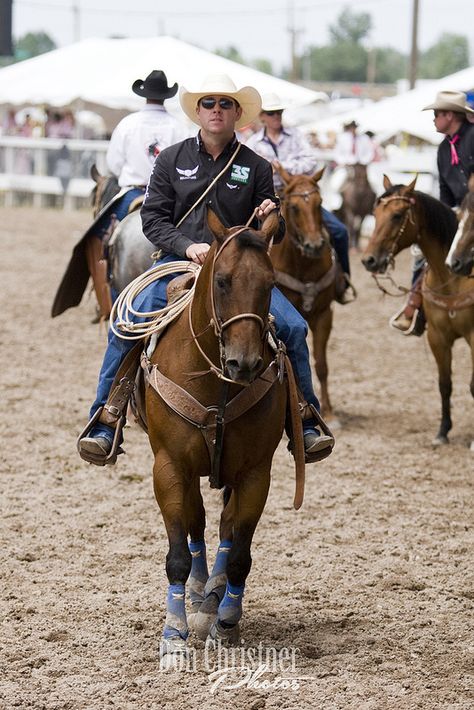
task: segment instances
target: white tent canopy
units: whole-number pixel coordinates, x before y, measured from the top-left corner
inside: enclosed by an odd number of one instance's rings
[[[468,92],[474,88],[474,66],[396,96],[391,97],[350,112],[313,122],[302,127],[307,132],[313,131],[322,132],[339,129],[350,120],[355,120],[363,131],[370,130],[377,134],[378,138],[382,140],[402,132],[418,137],[435,145],[439,143],[443,137],[435,131],[433,124],[433,111],[422,111],[423,107],[433,102],[438,91],[453,90]]]
[[[262,93],[275,92],[289,105],[304,105],[319,100],[328,100],[327,94],[312,91],[216,55],[171,37],[158,37],[146,39],[88,39],[0,69],[0,104],[9,104],[14,106],[42,104],[59,107],[97,105],[115,109],[135,110],[143,106],[143,100],[131,92],[131,84],[138,78],[143,79],[154,69],[164,70],[171,86],[175,81],[191,90],[198,89],[204,76],[213,73],[227,73],[238,86],[251,85]],[[179,104],[176,97],[166,104],[172,109]]]

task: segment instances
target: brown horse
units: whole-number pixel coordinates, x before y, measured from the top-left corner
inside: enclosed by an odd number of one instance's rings
[[[321,209],[322,200],[318,183],[324,173],[324,168],[311,176],[303,175],[291,175],[281,167],[278,171],[284,183],[283,191],[281,195],[282,209],[287,224],[287,233],[284,240],[272,248],[271,257],[275,270],[277,285],[285,295],[307,321],[312,334],[315,368],[321,389],[321,411],[324,418],[331,420],[335,424],[328,388],[327,346],[332,326],[333,317],[331,304],[335,297],[336,264],[328,233],[322,220]]]
[[[231,643],[237,641],[244,585],[251,566],[250,544],[267,498],[273,454],[281,438],[284,427],[287,397],[285,385],[282,381],[281,352],[276,355],[269,347],[267,338],[270,297],[274,281],[274,273],[268,253],[269,242],[278,229],[277,212],[270,213],[259,232],[247,227],[225,229],[215,215],[209,211],[208,223],[215,240],[197,279],[192,302],[159,338],[155,352],[145,367],[147,374],[146,407],[149,436],[154,455],[154,491],[165,524],[169,542],[166,567],[169,584],[166,620],[160,650],[163,668],[175,664],[185,656],[188,625],[185,608],[185,585],[189,577],[190,598],[195,612],[193,628],[200,637]],[[210,476],[213,488],[225,486],[224,505],[220,523],[220,544],[212,573],[208,575],[204,538],[205,516],[199,481],[201,476]],[[220,436],[219,423],[225,422],[225,436]]]
[[[369,182],[367,172],[367,166],[362,164],[357,163],[347,167],[348,175],[341,188],[342,204],[340,210],[341,219],[346,225],[349,231],[350,245],[357,248],[359,241],[361,228],[364,218],[372,213],[376,195]]]
[[[431,196],[415,190],[416,177],[408,186],[392,185],[388,177],[384,176],[385,193],[377,200],[375,208],[375,229],[362,259],[364,266],[373,273],[383,273],[392,262],[396,254],[414,243],[418,244],[426,257],[429,267],[424,277],[422,292],[424,307],[428,328],[428,340],[438,367],[442,412],[440,427],[433,444],[448,444],[448,433],[452,426],[450,407],[452,384],[451,366],[453,342],[459,338],[464,338],[470,347],[473,361],[473,373],[470,385],[471,392],[474,398],[474,286],[468,278],[455,276],[446,267],[445,260],[457,227],[457,220],[452,210]]]
[[[469,190],[465,197],[461,206],[459,226],[458,231],[454,239],[446,261],[447,264],[453,272],[459,275],[470,276],[474,266],[474,172],[469,179]]]

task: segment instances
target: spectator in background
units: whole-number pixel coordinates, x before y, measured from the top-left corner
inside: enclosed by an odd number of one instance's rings
[[[367,165],[371,163],[374,159],[374,148],[371,138],[366,134],[357,134],[358,124],[353,120],[344,125],[344,130],[338,137],[336,142],[334,158],[337,165],[342,166],[353,165],[357,163]]]
[[[266,159],[271,163],[274,170],[273,176],[276,193],[283,191],[283,182],[276,169],[281,165],[289,174],[312,174],[316,171],[318,159],[316,153],[304,135],[295,127],[289,128],[283,127],[282,116],[285,106],[277,95],[272,93],[262,96],[262,109],[260,113],[260,120],[263,125],[247,142],[247,146]],[[322,207],[322,215],[324,223],[329,233],[341,267],[346,279],[341,279],[345,284],[345,289],[340,291],[337,295],[337,300],[343,304],[351,301],[345,294],[350,285],[349,242],[348,233],[345,225],[326,209]]]
[[[19,128],[16,119],[15,110],[10,109],[7,113],[3,121],[2,126],[2,135],[17,135]]]

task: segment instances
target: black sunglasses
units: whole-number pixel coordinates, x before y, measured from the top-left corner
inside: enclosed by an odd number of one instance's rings
[[[199,103],[202,107],[209,110],[215,107],[216,103],[218,103],[220,108],[225,109],[223,110],[228,110],[236,106],[236,103],[232,99],[223,97],[218,100],[212,97],[202,98]]]
[[[277,115],[281,116],[283,112],[283,110],[275,110],[271,111],[265,111],[261,112],[268,116],[272,116]]]
[[[446,111],[440,110],[434,110],[434,117],[436,118],[440,115],[445,115],[446,113]]]

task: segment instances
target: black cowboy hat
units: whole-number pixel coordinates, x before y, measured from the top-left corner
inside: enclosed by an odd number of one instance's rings
[[[138,95],[149,99],[162,100],[173,97],[177,93],[178,85],[176,82],[173,86],[169,87],[167,78],[165,74],[162,70],[153,70],[146,78],[145,80],[137,79],[132,86],[132,91]]]

